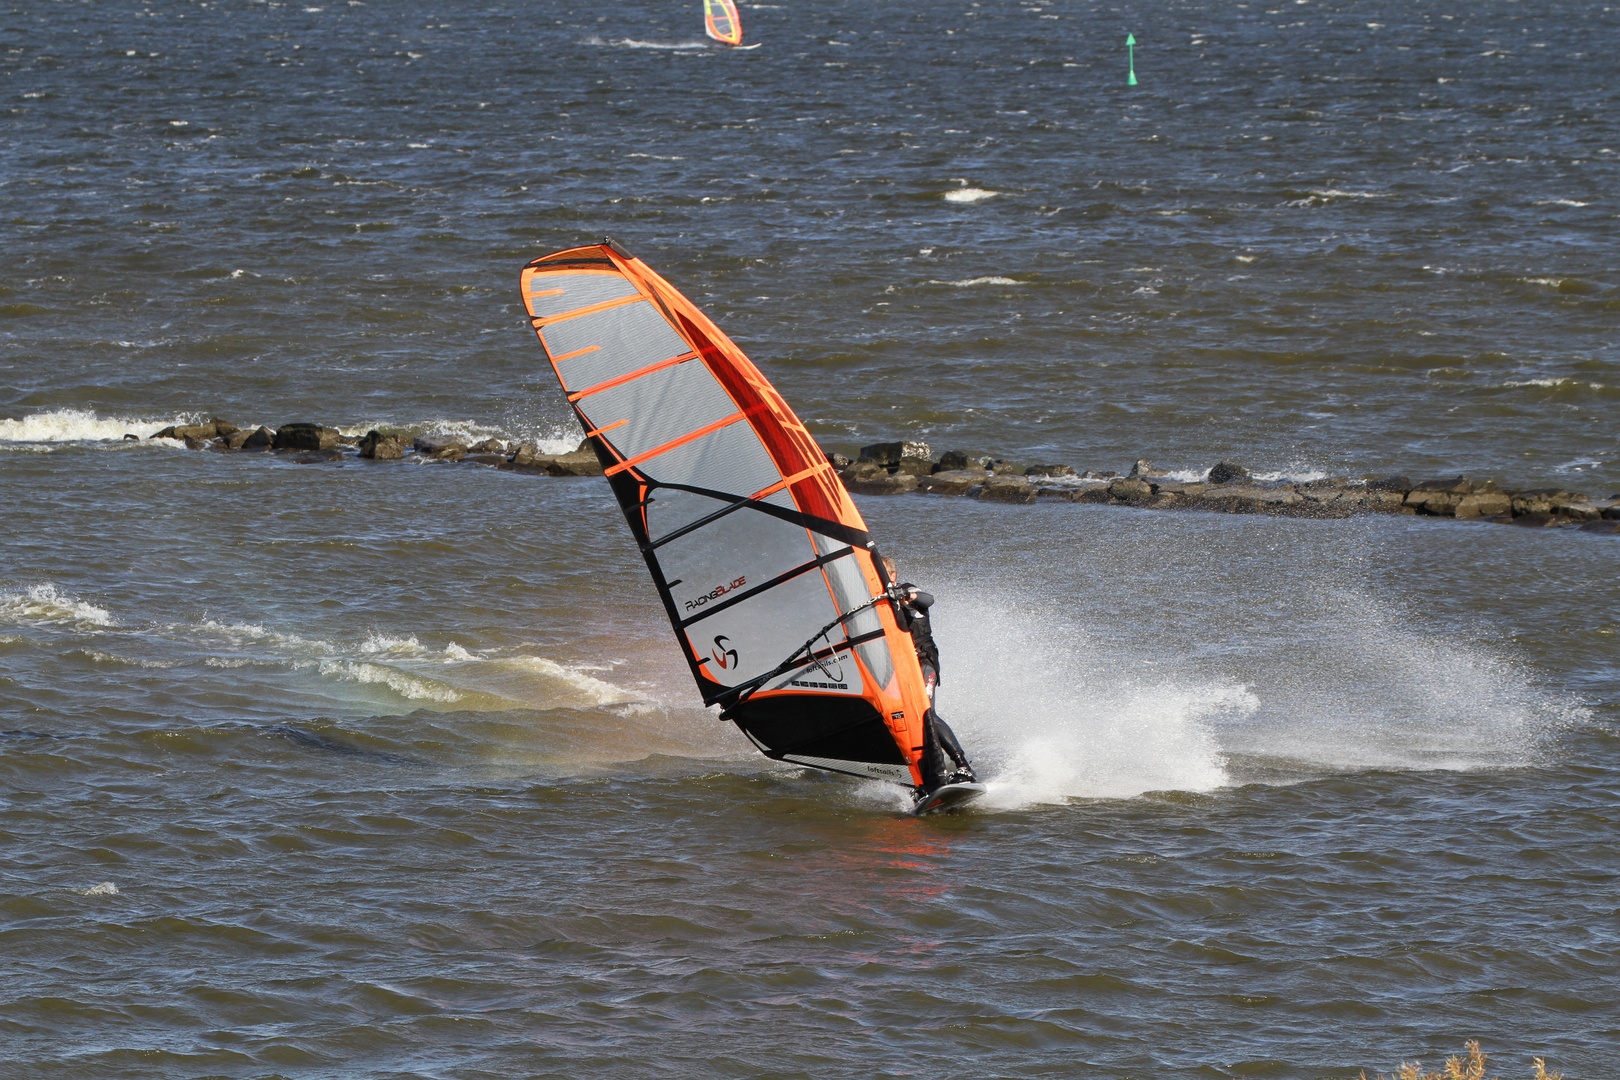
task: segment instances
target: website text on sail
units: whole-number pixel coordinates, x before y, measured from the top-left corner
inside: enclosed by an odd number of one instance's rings
[[[544,255],[523,269],[520,288],[533,325],[629,524],[706,706],[715,705],[768,757],[836,772],[900,782],[926,795],[937,781],[923,764],[928,696],[912,640],[896,621],[884,568],[864,521],[822,450],[765,376],[709,319],[661,277],[612,241]]]

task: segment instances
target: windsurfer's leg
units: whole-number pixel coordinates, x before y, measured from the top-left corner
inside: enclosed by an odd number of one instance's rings
[[[931,665],[925,661],[920,664],[930,704],[932,705],[938,683],[938,671]]]
[[[934,734],[942,750],[958,768],[968,768],[968,760],[953,732],[949,726],[936,712],[932,712]]]

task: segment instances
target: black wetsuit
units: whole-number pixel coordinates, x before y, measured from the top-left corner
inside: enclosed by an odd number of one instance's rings
[[[936,602],[932,594],[916,589],[911,583],[904,583],[898,589],[909,598],[894,604],[900,628],[911,635],[924,676],[931,705],[935,689],[939,682],[939,652],[932,635],[928,609]],[[931,790],[948,780],[954,771],[947,766],[946,757],[955,767],[955,772],[966,772],[966,779],[972,779],[973,775],[966,756],[950,728],[931,706],[925,715],[925,748],[921,764],[925,788]]]

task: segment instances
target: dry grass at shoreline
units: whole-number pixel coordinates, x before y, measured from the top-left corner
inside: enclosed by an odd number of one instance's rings
[[[1466,1058],[1453,1055],[1447,1060],[1442,1071],[1424,1072],[1420,1063],[1403,1063],[1389,1078],[1380,1073],[1377,1080],[1495,1080],[1487,1077],[1485,1072],[1487,1057],[1483,1052],[1477,1039],[1466,1042]],[[1533,1063],[1534,1070],[1532,1080],[1563,1080],[1560,1073],[1546,1071],[1544,1058],[1534,1058]],[[1364,1070],[1360,1075],[1360,1080],[1369,1080]]]

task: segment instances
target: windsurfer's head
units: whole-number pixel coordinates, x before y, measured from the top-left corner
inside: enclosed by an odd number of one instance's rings
[[[885,572],[890,582],[898,582],[898,574],[897,565],[893,559],[885,555],[881,557]]]

